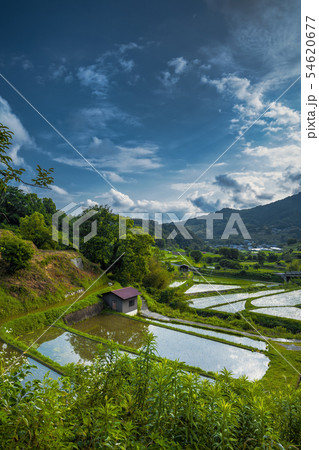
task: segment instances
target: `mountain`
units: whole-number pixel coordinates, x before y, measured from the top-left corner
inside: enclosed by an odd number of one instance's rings
[[[222,245],[226,246],[230,244],[243,244],[245,241],[242,235],[235,236],[231,236],[226,240],[221,238],[230,217],[232,213],[238,213],[251,237],[251,242],[258,245],[264,244],[268,245],[281,246],[287,244],[288,239],[293,238],[300,242],[301,226],[301,195],[300,193],[269,204],[241,210],[226,208],[216,212],[223,214],[223,220],[214,220],[213,229],[213,239],[206,239],[206,221],[213,213],[188,220],[183,224],[189,232],[193,239],[186,239],[177,231],[173,222],[162,224],[162,240],[157,240],[157,246],[169,248],[178,246],[182,248],[187,248],[204,250],[209,250],[208,246]],[[149,223],[149,232],[154,237],[155,222],[151,220]],[[167,239],[174,229],[178,232],[174,239]],[[134,219],[134,225],[139,226],[143,225],[141,219]],[[238,229],[235,223],[234,228]]]
[[[223,209],[217,212],[223,214],[223,220],[214,220],[214,239],[209,241],[214,244],[226,244],[226,240],[220,240],[230,216],[233,213],[239,213],[254,243],[259,244],[269,244],[278,245],[286,244],[288,239],[293,238],[300,240],[301,226],[301,195],[300,193],[266,205],[258,206],[248,209],[237,210],[228,208]],[[200,239],[206,240],[206,224],[207,216],[203,216],[193,219],[189,219],[186,223],[186,227]],[[242,243],[245,241],[240,233],[239,236],[231,236],[227,242],[230,243]]]

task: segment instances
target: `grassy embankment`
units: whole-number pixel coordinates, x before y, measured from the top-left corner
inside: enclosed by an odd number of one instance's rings
[[[63,303],[67,299],[76,298],[75,294],[66,298],[66,294],[72,292],[82,289],[86,290],[98,277],[102,272],[98,266],[88,261],[76,251],[65,251],[39,250],[35,248],[35,253],[28,268],[19,271],[12,275],[7,274],[1,259],[0,262],[0,322],[7,318],[23,314],[53,305],[59,303]],[[81,257],[83,264],[83,270],[76,267],[71,261],[71,259]],[[99,287],[95,283],[94,288]]]

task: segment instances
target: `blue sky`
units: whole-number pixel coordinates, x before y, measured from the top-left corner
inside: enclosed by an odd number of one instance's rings
[[[280,199],[300,191],[300,81],[296,81],[300,73],[300,13],[298,1],[206,0],[117,1],[19,2],[13,1],[2,6],[3,21],[1,27],[0,71],[86,159],[81,158],[4,80],[0,78],[0,122],[10,127],[15,134],[11,155],[17,167],[25,167],[30,178],[36,162],[45,167],[54,167],[55,183],[51,192],[34,191],[41,196],[51,196],[60,209],[72,201],[80,205],[107,204],[116,212],[175,212],[181,218],[184,213],[198,213],[214,211],[223,207],[246,208]],[[240,139],[202,176],[203,172],[241,135]],[[286,93],[258,120],[271,103],[288,89]]]

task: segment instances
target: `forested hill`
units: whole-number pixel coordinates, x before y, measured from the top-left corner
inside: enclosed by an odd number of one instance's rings
[[[258,206],[253,208],[240,210],[225,208],[217,212],[223,213],[223,220],[214,220],[214,242],[219,240],[224,230],[231,213],[239,213],[254,242],[256,243],[275,244],[285,244],[289,238],[294,238],[300,241],[301,219],[301,195],[300,193],[266,205]],[[186,223],[186,227],[194,233],[199,238],[205,239],[206,222],[199,217],[195,219],[189,219]],[[231,238],[233,242],[242,242],[243,238],[240,236]]]

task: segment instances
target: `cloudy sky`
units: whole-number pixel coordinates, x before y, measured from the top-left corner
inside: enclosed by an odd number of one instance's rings
[[[246,208],[280,199],[299,192],[300,173],[300,29],[299,1],[293,0],[163,0],[159,1],[139,0],[18,2],[14,0],[2,6],[3,20],[1,26],[0,72],[11,84],[0,78],[0,121],[14,131],[14,142],[10,153],[16,167],[25,167],[30,178],[36,163],[46,168],[54,167],[55,183],[49,195],[60,208],[71,202],[84,205],[107,204],[116,212],[175,212],[181,218],[183,214],[214,211],[223,207]],[[21,97],[12,87],[16,88],[25,98]],[[49,194],[36,191],[41,196]]]

